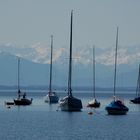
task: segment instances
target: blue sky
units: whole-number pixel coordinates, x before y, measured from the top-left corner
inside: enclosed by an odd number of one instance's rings
[[[54,36],[54,43],[55,47],[59,47],[68,46],[69,44],[70,12],[72,8],[74,11],[74,22],[73,41],[73,45],[82,47],[88,45],[94,45],[98,47],[109,47],[115,44],[116,28],[119,25],[119,44],[123,46],[140,45],[140,20],[139,16],[140,10],[140,0],[21,0],[0,0],[0,44],[5,43],[12,43],[21,46],[34,44],[38,42],[50,43],[50,35],[53,34]]]

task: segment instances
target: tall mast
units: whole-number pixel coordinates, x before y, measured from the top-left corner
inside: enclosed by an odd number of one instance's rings
[[[140,84],[139,86],[140,82],[140,63],[139,66],[139,70],[137,83],[136,93],[136,97],[138,97],[140,93]]]
[[[117,56],[118,42],[118,26],[117,28],[117,32],[116,39],[116,43],[115,56],[115,67],[114,80],[114,99],[115,101],[116,89],[116,72],[117,60]]]
[[[51,53],[50,66],[50,77],[49,90],[49,95],[52,91],[52,62],[53,48],[53,36],[51,34]]]
[[[18,94],[20,94],[20,58],[18,56],[18,80],[17,78],[18,82],[17,80],[18,84]]]
[[[95,99],[95,47],[93,47],[93,93]]]
[[[73,11],[71,11],[71,18],[70,31],[70,50],[69,63],[69,68],[68,81],[68,95],[71,96],[72,96],[71,82],[72,74],[72,31],[73,17]]]

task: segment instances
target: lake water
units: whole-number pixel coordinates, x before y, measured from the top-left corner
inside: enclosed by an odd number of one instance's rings
[[[13,106],[9,109],[4,105],[4,101],[10,101],[16,96],[12,94],[4,94],[4,93],[0,95],[0,140],[140,140],[140,105],[129,104],[129,99],[133,98],[135,95],[128,92],[125,94],[120,93],[119,96],[123,98],[125,103],[129,107],[129,111],[127,115],[115,116],[107,115],[107,112],[105,110],[105,106],[109,104],[112,99],[110,94],[98,93],[98,99],[101,103],[101,108],[94,110],[88,109],[86,106],[88,102],[92,99],[91,97],[92,93],[84,93],[80,94],[76,93],[74,95],[82,99],[83,105],[83,110],[80,112],[63,112],[59,110],[57,112],[58,104],[49,105],[43,101],[43,97],[44,93],[39,94],[35,93],[29,93],[29,98],[33,96],[33,104],[30,106]],[[88,111],[93,111],[93,115],[88,115]],[[62,94],[60,96],[62,97],[66,94]]]

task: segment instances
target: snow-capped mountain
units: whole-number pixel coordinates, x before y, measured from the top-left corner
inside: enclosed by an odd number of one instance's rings
[[[19,56],[25,59],[38,63],[46,64],[47,62],[49,65],[50,59],[50,45],[46,44],[37,43],[33,45],[27,46],[19,46],[12,44],[8,43],[10,44],[6,44],[0,45],[0,52],[4,52],[9,53],[13,55]],[[140,45],[136,45],[138,46],[133,46],[125,47],[119,46],[118,49],[118,64],[132,64],[139,63],[140,57]],[[81,46],[83,47],[79,47],[73,48],[73,61],[76,63],[80,63],[84,65],[88,65],[88,64],[92,63],[92,47],[90,46]],[[100,48],[96,47],[96,61],[97,63],[110,66],[110,65],[114,65],[114,59],[115,47],[104,48]],[[55,47],[54,45],[53,57],[53,61],[57,63],[60,63],[65,62],[69,55],[69,46],[67,47]]]
[[[0,85],[17,85],[17,60],[16,56],[20,56],[22,58],[21,63],[21,85],[48,85],[49,79],[49,73],[50,51],[50,45],[40,44],[42,43],[38,43],[30,46],[20,46],[9,44],[4,45],[0,45],[0,67],[1,65],[0,74]],[[117,86],[130,87],[136,86],[138,67],[140,56],[140,46],[127,47],[123,47],[119,46],[118,53],[117,77]],[[81,47],[73,48],[73,86],[92,86],[92,47],[87,46],[85,47]],[[101,87],[113,87],[114,63],[114,51],[115,51],[114,47],[108,48],[100,48],[96,47],[96,86]],[[68,67],[69,47],[54,47],[53,58],[53,81],[54,85],[63,86],[67,86]]]

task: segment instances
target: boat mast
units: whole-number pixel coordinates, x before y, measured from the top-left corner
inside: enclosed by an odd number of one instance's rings
[[[49,90],[49,94],[51,94],[52,90],[52,62],[53,48],[53,36],[51,34],[51,53],[50,66],[50,77]]]
[[[139,66],[139,70],[137,83],[136,93],[136,97],[138,97],[140,94],[140,84],[139,86],[140,82],[140,63]]]
[[[95,47],[93,45],[93,93],[95,99]]]
[[[72,96],[71,82],[72,72],[72,31],[73,17],[73,11],[71,11],[71,18],[70,31],[70,50],[69,63],[69,67],[68,80],[68,96]]]
[[[115,67],[114,80],[114,100],[115,102],[116,89],[116,72],[117,60],[117,56],[118,42],[118,26],[117,28],[117,32],[116,39],[116,43],[115,56]]]
[[[18,57],[18,82],[17,80],[18,84],[18,96],[20,93],[20,57]]]

